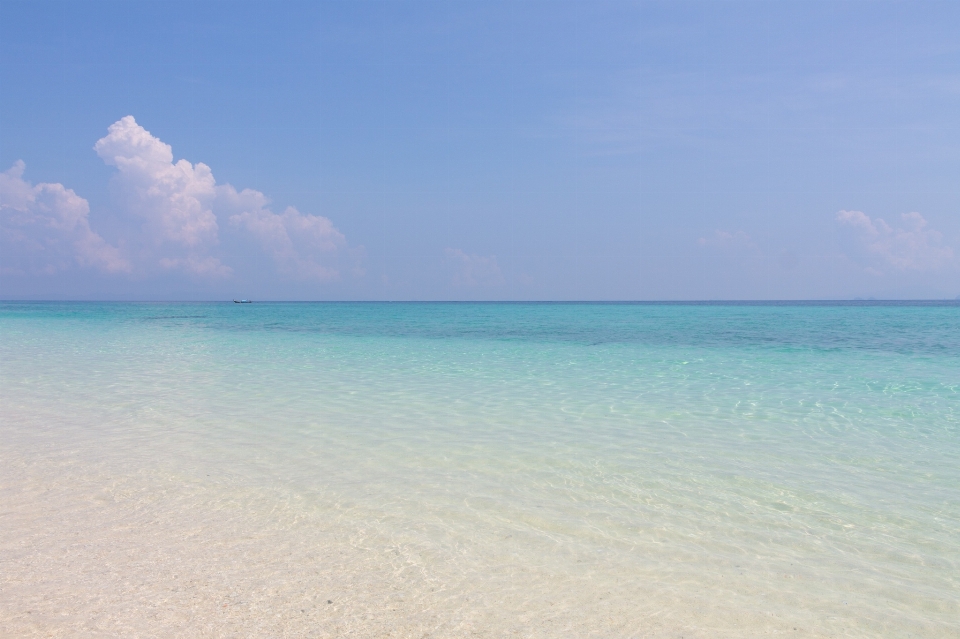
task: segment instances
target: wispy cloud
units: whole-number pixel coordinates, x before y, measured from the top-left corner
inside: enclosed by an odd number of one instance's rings
[[[457,287],[470,288],[490,287],[499,285],[504,283],[504,278],[495,256],[483,256],[466,253],[460,249],[446,248],[445,253],[447,261],[452,267],[453,273],[451,279],[452,284]]]
[[[927,222],[919,212],[904,213],[900,216],[904,227],[893,227],[881,218],[872,219],[861,211],[840,210],[837,214],[838,223],[851,234],[857,243],[864,258],[878,265],[890,266],[901,271],[926,271],[939,269],[954,263],[954,253],[951,247],[943,245],[941,232],[928,228]],[[879,273],[875,267],[867,265],[869,272]]]
[[[23,179],[25,164],[18,160],[9,170],[0,174],[0,243],[3,247],[2,268],[5,273],[53,273],[65,270],[77,265],[111,273],[131,271],[131,265],[118,248],[109,244],[89,226],[89,202],[59,183],[41,183],[34,185]]]
[[[268,208],[266,199],[259,192],[246,190],[236,196],[237,203],[245,210],[230,217],[231,224],[256,236],[264,249],[273,257],[279,269],[291,275],[305,279],[328,280],[339,278],[339,272],[335,267],[324,263],[325,258],[347,244],[344,235],[337,230],[327,217],[303,214],[293,207],[289,207],[281,214],[274,213]]]
[[[707,247],[738,248],[756,248],[756,246],[748,234],[741,230],[735,232],[731,232],[723,230],[715,230],[713,234],[709,236],[699,238],[697,242],[700,246]]]

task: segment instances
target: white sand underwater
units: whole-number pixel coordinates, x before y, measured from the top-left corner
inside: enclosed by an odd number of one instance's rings
[[[784,583],[784,592],[764,591],[738,567],[705,562],[698,580],[682,571],[658,575],[652,570],[664,563],[652,560],[650,574],[622,574],[614,557],[565,555],[560,547],[550,561],[537,565],[526,561],[535,550],[543,554],[550,539],[495,539],[482,534],[443,546],[418,542],[417,534],[387,534],[378,521],[352,521],[331,504],[312,507],[282,489],[251,487],[228,475],[199,478],[163,471],[163,463],[139,470],[79,459],[70,450],[19,449],[5,444],[0,462],[0,632],[2,637],[505,637],[608,637],[867,636],[886,627],[850,624],[850,610],[804,609],[791,606],[789,595],[811,573],[762,574],[763,582]],[[948,627],[919,626],[917,637],[947,636]],[[891,636],[907,636],[902,625],[886,626]]]

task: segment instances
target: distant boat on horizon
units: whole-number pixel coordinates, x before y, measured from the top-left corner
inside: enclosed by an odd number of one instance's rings
[[[241,300],[233,299],[234,303],[243,304],[252,303],[252,300],[242,299]]]

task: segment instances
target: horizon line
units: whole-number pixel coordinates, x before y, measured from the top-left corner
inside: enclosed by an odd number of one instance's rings
[[[320,300],[298,299],[267,299],[261,300],[249,299],[249,303],[274,304],[317,303],[396,304],[765,304],[804,303],[808,304],[823,303],[887,303],[894,302],[903,303],[960,302],[960,296],[953,298],[808,298],[782,299],[628,299],[568,300],[476,300],[472,299],[450,300],[410,299],[399,300],[377,299],[340,299]],[[237,299],[103,299],[32,299],[0,298],[0,303],[196,303],[201,304],[226,303],[235,303]]]

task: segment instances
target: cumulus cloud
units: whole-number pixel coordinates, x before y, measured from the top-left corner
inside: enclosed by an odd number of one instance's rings
[[[3,272],[8,273],[53,273],[70,268],[76,264],[110,273],[129,272],[132,266],[118,248],[109,244],[89,226],[89,202],[59,183],[41,183],[34,185],[23,179],[25,164],[19,160],[8,170],[0,174],[0,242],[3,246]]]
[[[504,278],[495,256],[483,256],[466,253],[460,249],[447,248],[444,253],[448,261],[454,268],[452,283],[458,287],[485,287],[494,286],[504,283]]]
[[[121,183],[136,200],[130,211],[146,219],[155,233],[155,239],[171,241],[191,247],[216,240],[218,227],[216,217],[210,205],[216,194],[215,181],[209,167],[202,163],[192,164],[183,158],[174,164],[171,146],[162,142],[136,123],[132,116],[126,116],[108,128],[108,135],[98,141],[93,148],[106,164],[117,167]]]
[[[837,215],[838,222],[851,233],[861,249],[868,258],[903,271],[920,271],[935,270],[948,265],[954,261],[954,253],[950,247],[942,245],[942,234],[928,227],[927,222],[920,213],[912,212],[900,215],[904,227],[893,227],[880,218],[872,219],[861,211],[840,210]],[[868,272],[879,273],[874,267],[867,267]]]
[[[164,269],[180,269],[198,275],[228,276],[231,269],[209,254],[210,247],[218,244],[218,222],[212,206],[217,196],[216,182],[209,167],[202,163],[192,164],[184,159],[174,162],[172,149],[137,123],[132,116],[126,116],[110,126],[107,135],[96,142],[94,149],[106,164],[117,167],[118,172],[114,179],[128,213],[144,220],[145,243],[161,254],[156,262]]]
[[[339,277],[336,261],[337,250],[346,246],[345,238],[327,217],[305,214],[292,207],[279,214],[271,211],[269,199],[261,192],[250,189],[239,191],[229,184],[217,184],[210,167],[200,162],[193,164],[184,159],[174,162],[173,149],[139,125],[132,116],[126,116],[109,127],[107,135],[96,143],[95,150],[106,163],[119,169],[115,180],[132,214],[143,219],[145,232],[160,253],[157,263],[164,269],[177,269],[203,276],[226,276],[233,270],[210,253],[220,242],[221,229],[217,219],[229,219],[229,229],[252,236],[274,260],[280,273],[300,279],[332,280]]]
[[[239,191],[229,184],[217,184],[210,166],[181,159],[175,162],[172,147],[150,133],[129,115],[112,124],[93,148],[106,164],[117,168],[112,180],[119,219],[134,220],[134,225],[120,226],[120,248],[109,244],[89,226],[89,202],[61,184],[31,184],[23,179],[24,165],[21,161],[0,176],[0,268],[5,275],[60,272],[79,265],[110,273],[129,273],[135,276],[180,272],[204,278],[232,277],[234,269],[224,262],[232,262],[248,274],[259,273],[261,265],[255,258],[262,251],[276,263],[276,274],[295,279],[332,280],[340,277],[339,263],[347,259],[355,276],[361,274],[362,247],[349,247],[344,236],[327,217],[302,213],[292,206],[276,214],[264,193],[250,189]]]

